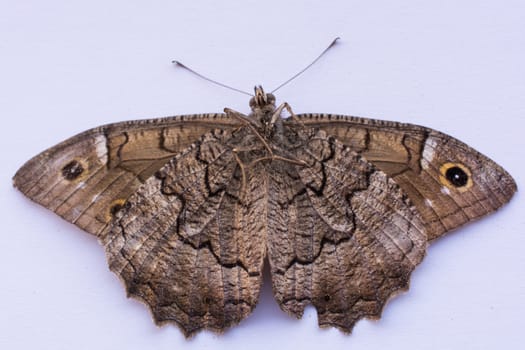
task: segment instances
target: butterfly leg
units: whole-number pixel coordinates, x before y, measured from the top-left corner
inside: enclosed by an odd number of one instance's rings
[[[245,193],[246,185],[247,181],[246,180],[246,175],[244,163],[241,160],[238,155],[238,151],[237,149],[233,149],[233,154],[236,161],[241,171],[242,180],[241,187],[241,192],[239,193]]]
[[[293,111],[288,103],[284,102],[276,109],[271,119],[270,125],[274,125],[275,123],[280,117],[283,110],[286,109],[287,111],[290,115],[293,120],[299,123],[300,123],[303,128],[305,127],[303,122],[296,115]]]
[[[256,126],[256,125],[253,119],[242,113],[229,108],[224,108],[224,111],[227,115],[237,119],[242,122],[248,125],[251,125]]]

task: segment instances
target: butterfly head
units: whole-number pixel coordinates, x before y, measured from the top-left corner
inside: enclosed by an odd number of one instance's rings
[[[271,112],[275,110],[275,96],[270,93],[265,93],[262,87],[260,86],[255,86],[254,90],[255,92],[254,97],[251,98],[249,103],[250,107],[254,113],[261,112],[265,114]]]

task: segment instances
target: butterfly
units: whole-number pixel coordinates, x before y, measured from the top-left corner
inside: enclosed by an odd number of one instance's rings
[[[299,318],[309,303],[317,309],[319,325],[336,327],[348,333],[360,318],[379,318],[386,301],[396,293],[407,289],[411,273],[424,257],[428,244],[451,230],[494,211],[510,200],[516,190],[516,183],[502,167],[457,139],[429,128],[410,124],[331,114],[295,114],[286,102],[276,107],[274,94],[266,93],[259,85],[250,101],[251,113],[247,115],[226,108],[224,113],[188,115],[117,123],[98,127],[79,134],[37,155],[20,168],[14,177],[14,186],[31,199],[96,237],[105,248],[110,269],[123,281],[128,294],[148,305],[157,324],[174,323],[189,337],[203,328],[220,332],[242,321],[256,306],[262,282],[262,271],[265,261],[270,267],[273,293],[282,310]],[[282,119],[285,110],[291,116]]]

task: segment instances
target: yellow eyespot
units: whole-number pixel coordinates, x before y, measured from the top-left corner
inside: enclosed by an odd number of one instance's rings
[[[440,168],[440,182],[448,188],[457,190],[463,192],[469,189],[473,184],[471,172],[469,168],[464,165],[460,163],[447,162],[443,164]]]
[[[107,212],[106,219],[108,222],[111,221],[124,206],[126,202],[126,200],[120,198],[111,202]]]

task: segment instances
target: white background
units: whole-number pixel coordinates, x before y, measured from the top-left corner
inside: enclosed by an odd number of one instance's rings
[[[514,176],[520,188],[524,189],[525,51],[525,1],[413,1],[128,1],[22,1],[1,0],[0,5],[0,116],[2,123],[0,185],[1,245],[0,258],[0,348],[5,349],[239,349],[243,348],[362,349],[516,349],[522,347],[525,309],[525,274],[523,192],[518,192],[514,199],[498,213],[460,229],[431,246],[426,258],[413,274],[410,291],[391,300],[379,321],[360,320],[351,336],[334,329],[318,329],[315,311],[309,308],[302,320],[294,320],[279,310],[266,283],[258,306],[250,317],[221,336],[206,331],[187,341],[175,326],[155,327],[145,306],[126,297],[122,285],[106,266],[103,250],[93,237],[25,198],[11,186],[11,176],[30,157],[64,139],[86,129],[109,122],[170,115],[221,111],[226,106],[248,113],[247,97],[208,83],[170,64],[174,58],[217,80],[248,91],[257,83],[271,89],[308,64],[337,35],[343,39],[316,65],[277,93],[278,101],[288,101],[296,112],[332,112],[423,124],[454,135],[497,161]]]

